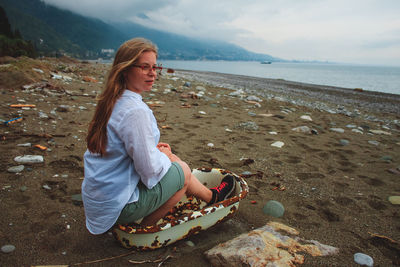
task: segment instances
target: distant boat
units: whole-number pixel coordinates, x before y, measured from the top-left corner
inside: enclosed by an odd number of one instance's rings
[[[273,62],[267,61],[262,61],[261,64],[271,64]]]

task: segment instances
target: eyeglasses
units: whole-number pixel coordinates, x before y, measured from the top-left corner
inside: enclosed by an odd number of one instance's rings
[[[159,66],[142,65],[132,65],[130,66],[141,68],[143,73],[146,74],[147,74],[151,71],[149,70],[155,71],[160,70],[158,71],[162,71],[163,67]]]

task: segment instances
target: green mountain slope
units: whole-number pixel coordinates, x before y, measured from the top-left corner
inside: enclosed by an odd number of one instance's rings
[[[208,60],[240,60],[279,61],[281,60],[268,55],[252,53],[240,47],[225,42],[193,39],[178,35],[147,28],[140,25],[128,22],[116,24],[107,24],[100,20],[86,17],[48,5],[39,0],[0,0],[0,4],[5,10],[13,30],[18,29],[25,40],[31,40],[40,54],[51,55],[58,53],[65,53],[76,58],[96,58],[102,56],[101,49],[116,49],[125,41],[134,37],[146,37],[158,45],[160,59]]]

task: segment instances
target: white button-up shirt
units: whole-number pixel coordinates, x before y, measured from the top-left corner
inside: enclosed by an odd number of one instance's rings
[[[167,172],[171,165],[170,159],[156,148],[160,138],[160,134],[157,123],[152,111],[142,100],[141,95],[126,89],[122,96],[117,100],[107,126],[107,141],[106,154],[102,157],[98,154],[93,154],[87,150],[84,155],[84,172],[85,176],[82,186],[82,197],[85,211],[87,228],[93,234],[100,234],[105,232],[114,225],[125,205],[137,201],[139,197],[138,182],[142,181],[144,185],[150,189],[156,185]]]

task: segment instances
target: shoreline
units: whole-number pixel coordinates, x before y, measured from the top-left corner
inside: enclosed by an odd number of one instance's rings
[[[297,82],[280,79],[261,78],[249,76],[210,72],[185,70],[180,69],[175,71],[176,75],[185,78],[204,82],[214,86],[225,87],[233,90],[244,89],[247,93],[269,98],[281,97],[284,101],[299,105],[315,108],[315,100],[329,103],[332,108],[338,109],[338,105],[346,106],[353,109],[364,109],[370,112],[377,113],[393,113],[400,116],[400,95],[371,91],[364,91],[360,92],[353,89],[330,86],[304,83]],[[320,106],[321,110],[329,111],[329,107]],[[295,100],[296,97],[303,101]]]

